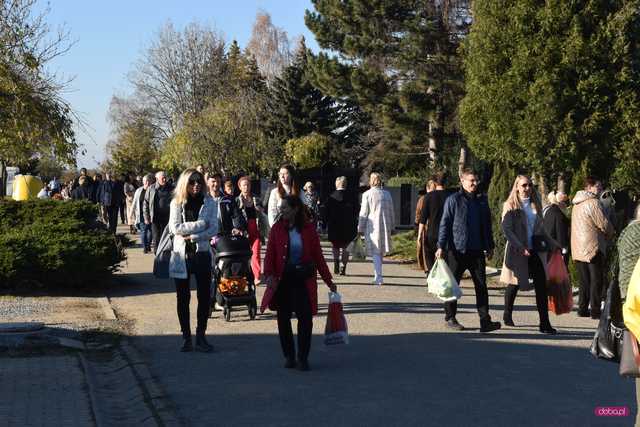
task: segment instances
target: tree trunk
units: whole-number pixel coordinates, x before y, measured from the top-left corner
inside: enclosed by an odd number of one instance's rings
[[[7,177],[6,164],[4,160],[0,160],[0,197],[6,197]]]
[[[428,138],[429,146],[429,160],[432,167],[436,166],[439,161],[439,148],[441,141],[441,135],[442,113],[440,108],[437,109],[429,121],[429,134]]]
[[[540,195],[542,205],[544,208],[547,204],[547,195],[548,191],[547,187],[546,182],[543,176],[537,173],[534,173],[532,177],[534,183],[537,187],[538,191]]]
[[[462,145],[460,149],[460,154],[458,164],[458,175],[462,177],[462,173],[466,166],[467,162],[468,154],[468,150],[466,146],[467,145]]]
[[[567,194],[566,187],[567,186],[566,179],[564,173],[562,173],[558,176],[557,181],[557,191],[562,193]]]

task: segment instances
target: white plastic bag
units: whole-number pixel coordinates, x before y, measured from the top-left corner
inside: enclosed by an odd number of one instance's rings
[[[437,258],[431,270],[427,279],[428,288],[428,292],[440,299],[444,301],[453,301],[462,297],[462,292],[450,269],[444,260],[440,258]]]
[[[325,333],[324,343],[327,345],[348,344],[349,340],[347,323],[344,315],[343,308],[341,301],[341,295],[336,292],[329,292],[329,303]]]
[[[351,255],[351,259],[354,261],[364,261],[366,258],[366,252],[361,238],[358,236],[348,245],[347,250]]]

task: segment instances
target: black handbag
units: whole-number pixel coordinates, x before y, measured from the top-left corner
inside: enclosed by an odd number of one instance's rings
[[[623,376],[636,378],[640,378],[640,357],[638,349],[638,342],[636,338],[630,330],[624,330],[624,338],[623,351],[621,357],[619,372]]]
[[[531,249],[537,253],[550,252],[551,248],[545,237],[542,235],[533,235],[532,238],[532,244],[533,248]]]
[[[169,278],[170,261],[173,248],[173,234],[170,232],[168,224],[164,229],[155,254],[153,269],[153,274],[156,278],[165,279]]]
[[[623,351],[623,336],[626,330],[622,322],[622,304],[618,282],[614,280],[609,287],[603,312],[601,314],[600,320],[590,348],[591,354],[598,358],[615,362],[619,362]]]

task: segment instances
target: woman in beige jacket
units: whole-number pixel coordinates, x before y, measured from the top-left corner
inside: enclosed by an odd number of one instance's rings
[[[602,183],[591,176],[585,179],[584,191],[578,191],[572,201],[573,205],[571,217],[571,255],[576,264],[580,280],[578,316],[600,319],[602,295],[604,288],[603,280],[605,268],[606,241],[612,238],[614,234],[614,229],[606,217],[597,196],[602,192]]]
[[[513,308],[518,290],[526,291],[535,288],[536,304],[540,320],[539,328],[540,332],[548,334],[555,334],[556,330],[551,326],[549,319],[546,286],[546,274],[547,252],[552,249],[561,247],[546,233],[543,222],[541,202],[528,177],[519,174],[515,181],[510,194],[503,207],[502,220],[501,226],[507,241],[503,266],[500,281],[508,285],[505,291],[505,307],[503,319],[506,326],[515,326],[512,317]]]

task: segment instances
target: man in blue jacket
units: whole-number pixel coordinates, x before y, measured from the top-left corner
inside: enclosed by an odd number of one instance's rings
[[[489,313],[488,292],[486,282],[486,265],[485,256],[491,258],[494,246],[491,223],[491,214],[486,196],[477,193],[478,177],[476,173],[469,169],[465,169],[461,176],[462,189],[448,197],[445,203],[443,215],[440,224],[436,254],[436,258],[443,258],[447,251],[447,262],[456,280],[460,282],[464,271],[469,270],[474,284],[476,297],[476,304],[480,319],[480,332],[487,333],[501,328],[501,323],[492,321]],[[445,320],[449,329],[462,330],[465,328],[456,320],[457,306],[457,300],[445,302]]]

